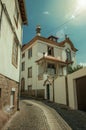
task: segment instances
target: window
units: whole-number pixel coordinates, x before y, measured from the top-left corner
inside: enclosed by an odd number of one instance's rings
[[[22,62],[22,71],[26,70],[25,69],[25,62]]]
[[[70,62],[71,60],[71,52],[69,48],[67,48],[66,51],[67,61]]]
[[[15,37],[14,39],[12,52],[12,64],[16,67],[17,67],[18,61],[18,46],[17,39]]]
[[[31,67],[29,68],[28,69],[28,78],[32,78],[32,67]]]
[[[32,49],[31,47],[28,51],[28,58],[31,58],[32,56]]]
[[[25,53],[23,53],[22,56],[23,59],[25,57]]]
[[[21,80],[21,92],[24,92],[25,90],[25,79],[23,77]]]
[[[28,91],[29,93],[32,89],[32,85],[28,85]]]
[[[48,47],[48,55],[53,56],[54,56],[54,52],[53,47],[49,46]]]
[[[0,99],[1,97],[1,87],[0,89]]]
[[[49,75],[50,74],[56,74],[56,69],[55,64],[48,63],[47,67]]]
[[[29,96],[32,96],[32,85],[28,85],[28,92]]]
[[[11,91],[10,100],[10,105],[13,106],[15,105],[15,91]]]
[[[19,17],[18,4],[17,0],[15,0],[15,6],[14,19],[15,22],[17,28],[18,26],[18,21]]]

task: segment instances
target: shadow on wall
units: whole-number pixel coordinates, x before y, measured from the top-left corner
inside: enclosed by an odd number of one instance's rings
[[[1,129],[5,124],[8,120],[9,119],[9,115],[5,113],[1,110],[0,111],[0,130],[1,130]]]

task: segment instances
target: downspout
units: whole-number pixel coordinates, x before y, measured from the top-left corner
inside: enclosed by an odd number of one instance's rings
[[[69,105],[69,100],[68,87],[68,80],[67,76],[65,76],[65,80],[66,90],[66,103],[68,107]]]
[[[21,76],[21,46],[19,46],[20,48],[20,55],[19,68],[19,78],[18,91],[17,104],[17,110],[19,111],[20,110],[19,106],[20,96],[20,88]]]

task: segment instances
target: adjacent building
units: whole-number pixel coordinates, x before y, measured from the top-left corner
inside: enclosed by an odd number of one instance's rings
[[[26,25],[27,23],[27,18],[25,9],[25,5],[24,0],[0,0],[0,47],[0,62],[1,60],[0,69],[0,109],[4,109],[6,111],[14,110],[18,109],[18,98],[19,84],[20,66],[20,55],[22,43],[22,25]]]
[[[62,42],[58,42],[58,38],[54,36],[49,36],[48,38],[42,37],[40,33],[41,27],[39,26],[37,26],[36,31],[37,35],[28,43],[22,46],[22,53],[21,58],[22,56],[21,65],[21,95],[23,96],[27,95],[28,96],[34,96],[51,100],[55,101],[54,100],[54,80],[55,82],[58,78],[59,77],[67,75],[68,70],[69,66],[74,67],[76,66],[76,53],[77,49],[74,46],[72,42],[69,38],[70,37],[65,36],[65,38]]]

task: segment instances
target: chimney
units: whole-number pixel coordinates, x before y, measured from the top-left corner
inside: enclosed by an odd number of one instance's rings
[[[37,25],[36,28],[36,35],[39,36],[41,35],[40,30],[41,32],[41,28],[40,25]]]
[[[65,35],[65,39],[69,38],[68,37],[66,33]]]

